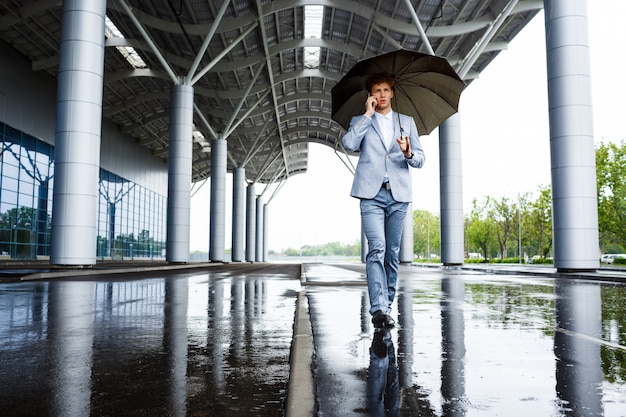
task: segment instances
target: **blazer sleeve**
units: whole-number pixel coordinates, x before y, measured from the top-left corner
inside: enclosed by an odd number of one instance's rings
[[[354,116],[351,120],[350,126],[347,132],[342,139],[342,143],[345,149],[349,151],[356,151],[360,149],[361,143],[367,131],[372,123],[372,119],[364,115],[359,116]]]

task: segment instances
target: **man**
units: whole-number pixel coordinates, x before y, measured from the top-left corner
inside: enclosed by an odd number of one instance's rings
[[[361,116],[352,117],[350,127],[341,142],[347,150],[360,152],[350,196],[360,198],[360,206],[362,226],[367,239],[369,248],[366,258],[366,269],[372,322],[376,328],[394,328],[395,322],[390,315],[392,302],[395,296],[398,271],[400,243],[404,221],[408,205],[412,198],[412,183],[409,168],[421,168],[426,159],[420,143],[416,125],[412,117],[394,112],[390,106],[394,93],[395,80],[389,73],[372,74],[366,81],[366,87],[370,95],[365,104],[365,113]]]

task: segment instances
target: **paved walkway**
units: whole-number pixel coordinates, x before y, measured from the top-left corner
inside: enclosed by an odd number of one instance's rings
[[[304,272],[307,303],[300,306],[309,310],[314,354],[311,366],[316,401],[314,408],[296,410],[291,416],[394,416],[537,416],[560,415],[622,417],[626,415],[626,305],[626,274],[619,269],[583,274],[560,274],[548,266],[480,265],[457,268],[401,266],[399,289],[394,314],[398,326],[377,340],[370,322],[363,264],[305,264]]]
[[[91,270],[53,270],[43,264],[6,268],[0,288],[0,407],[3,416],[75,415],[190,416],[352,416],[375,415],[422,416],[498,416],[561,415],[626,417],[626,273],[617,269],[585,274],[561,274],[546,266],[480,265],[451,268],[437,266],[403,265],[393,314],[398,326],[388,332],[376,333],[370,323],[364,265],[358,263],[153,265],[141,263],[119,265],[108,263]]]

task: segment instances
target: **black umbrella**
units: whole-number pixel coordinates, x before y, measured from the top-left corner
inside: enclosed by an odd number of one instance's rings
[[[332,119],[348,130],[352,116],[363,114],[368,94],[365,83],[368,76],[375,73],[385,72],[393,75],[396,81],[393,107],[395,111],[413,116],[420,135],[427,135],[458,110],[459,99],[465,85],[445,58],[420,53],[407,50],[398,50],[357,62],[339,82],[332,88]]]

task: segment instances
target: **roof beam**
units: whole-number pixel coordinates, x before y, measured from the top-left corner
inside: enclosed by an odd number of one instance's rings
[[[252,79],[249,84],[241,98],[237,106],[232,113],[231,117],[226,126],[223,132],[229,132],[224,135],[225,140],[231,133],[231,128],[238,114],[246,100],[249,96],[252,88],[256,83],[260,74],[263,63],[260,63],[257,67]],[[257,102],[254,107],[259,103]]]
[[[272,119],[268,119],[263,127],[259,132],[259,133],[256,137],[255,141],[251,146],[249,151],[241,165],[241,167],[245,167],[252,159],[262,148],[265,143],[271,138],[273,134],[277,131],[278,127],[276,126],[265,136],[263,140],[259,143],[260,138],[262,137],[261,134],[267,127],[267,126]]]
[[[388,42],[398,49],[403,49],[402,45],[389,35],[386,30],[374,22],[373,21],[371,25],[373,29],[374,29]]]
[[[250,34],[259,24],[258,20],[252,23],[240,36],[231,43],[206,66],[193,77],[190,82],[190,85],[194,85],[200,79],[210,70],[225,56],[238,44]]]
[[[155,55],[162,66],[175,84],[179,81],[177,76],[158,48],[155,43],[129,7],[125,0],[117,0],[142,36],[147,43],[151,50]]]
[[[210,42],[214,35],[225,13],[230,2],[229,0],[224,0],[222,5],[212,24],[196,57],[188,72],[187,79],[192,79],[208,47]]]
[[[495,36],[502,25],[512,12],[519,0],[510,0],[506,7],[503,10],[478,42],[473,47],[468,54],[461,62],[457,72],[461,79],[465,77],[478,58],[483,52],[488,44]]]
[[[435,55],[434,51],[423,28],[415,10],[412,5],[410,0],[405,0],[405,3],[412,17],[413,22],[417,29],[423,44],[426,48],[428,53],[431,55]]]
[[[285,162],[286,158],[283,135],[280,127],[281,121],[277,103],[278,101],[275,89],[276,84],[274,79],[273,66],[271,60],[271,55],[268,46],[266,30],[262,20],[263,14],[263,8],[260,0],[256,0],[257,11],[260,22],[260,31],[263,44],[263,48],[265,55],[266,64],[270,85],[270,90],[272,94],[272,105],[277,126],[278,126],[278,137],[282,152],[283,159]]]
[[[238,121],[234,126],[230,126],[230,129],[226,130],[225,129],[224,136],[225,139],[229,137],[232,133],[250,114],[270,93],[272,91],[268,89],[255,103],[254,105],[247,110],[245,114],[240,117]],[[236,116],[236,112],[232,115]]]

